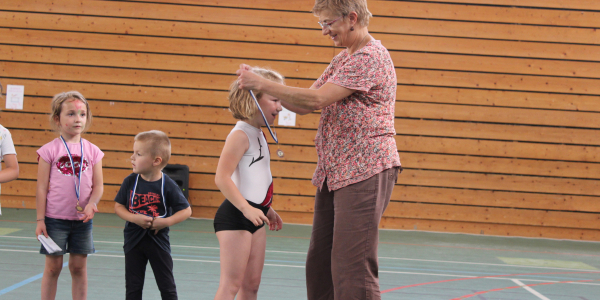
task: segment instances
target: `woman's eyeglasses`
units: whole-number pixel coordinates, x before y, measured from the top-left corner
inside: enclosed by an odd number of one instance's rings
[[[341,18],[344,16],[341,16],[334,20],[329,22],[318,22],[318,23],[322,28],[323,29],[330,29],[331,25],[332,25]]]

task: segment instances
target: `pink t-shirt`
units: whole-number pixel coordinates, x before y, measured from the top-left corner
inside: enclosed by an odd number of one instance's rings
[[[69,155],[60,138],[57,138],[46,144],[37,150],[38,156],[51,165],[46,206],[46,212],[45,216],[52,218],[70,220],[79,220],[81,214],[78,214],[76,209],[77,199],[75,188],[75,184],[78,183],[77,177],[73,175]],[[80,206],[84,208],[87,204],[91,196],[92,188],[93,166],[103,158],[104,154],[97,146],[82,138],[84,153],[84,158],[81,181],[80,196]],[[72,155],[75,167],[75,172],[78,176],[81,162],[81,152],[79,143],[66,143]]]
[[[367,179],[387,169],[400,166],[400,161],[395,141],[394,112],[397,82],[394,66],[388,51],[379,41],[371,41],[350,56],[345,49],[337,55],[316,82],[317,90],[327,82],[350,89],[357,90],[349,96],[326,107],[322,111],[315,143],[318,156],[318,164],[311,183],[320,188],[326,178],[329,190],[335,190]]]

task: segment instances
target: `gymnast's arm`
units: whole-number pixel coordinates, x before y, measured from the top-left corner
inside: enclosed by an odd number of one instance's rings
[[[227,138],[219,160],[215,176],[215,183],[225,197],[237,208],[243,213],[245,217],[250,220],[256,227],[264,223],[269,224],[269,221],[262,211],[251,206],[241,193],[231,178],[232,175],[244,154],[250,147],[247,135],[242,130],[235,130]]]

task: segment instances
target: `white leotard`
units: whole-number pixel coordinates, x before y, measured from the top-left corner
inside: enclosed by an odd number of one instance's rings
[[[270,206],[272,199],[272,177],[270,169],[270,155],[269,148],[262,130],[242,121],[238,121],[230,134],[237,130],[241,130],[247,135],[249,143],[249,147],[241,159],[231,177],[234,183],[245,199],[252,202],[266,207]]]

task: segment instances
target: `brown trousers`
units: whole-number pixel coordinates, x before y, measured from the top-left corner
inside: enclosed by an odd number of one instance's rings
[[[381,299],[378,276],[378,226],[384,211],[389,203],[392,191],[398,175],[398,168],[392,168],[383,171],[366,180],[348,186],[335,191],[329,191],[326,182],[321,189],[317,189],[312,233],[306,263],[306,277],[308,300],[366,300],[377,300]]]

